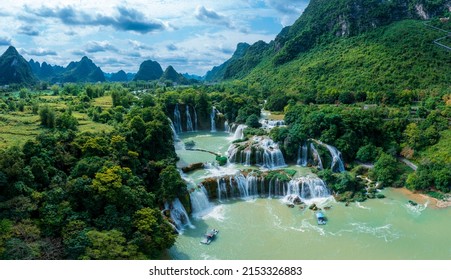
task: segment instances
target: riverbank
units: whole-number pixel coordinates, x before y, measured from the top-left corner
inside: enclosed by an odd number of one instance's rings
[[[407,197],[408,199],[413,201],[417,203],[423,204],[427,203],[427,206],[431,208],[436,209],[451,207],[451,201],[449,197],[448,200],[439,200],[435,198],[429,196],[425,194],[417,193],[415,193],[406,188],[393,188],[394,193],[395,192],[400,193]]]

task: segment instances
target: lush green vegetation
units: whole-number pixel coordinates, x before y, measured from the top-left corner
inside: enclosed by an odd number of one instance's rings
[[[273,67],[272,63],[268,60],[260,65],[246,78],[249,82],[264,85],[269,91],[275,93],[296,94],[307,103],[331,103],[335,102],[348,103],[367,100],[376,103],[393,103],[399,99],[404,99],[408,102],[426,90],[436,88],[443,90],[448,90],[451,74],[448,70],[451,60],[448,51],[431,43],[437,38],[444,35],[440,32],[432,29],[419,21],[408,20],[394,23],[386,27],[376,29],[355,37],[338,39],[328,44],[318,46],[307,52],[299,54],[295,60],[278,67]]]
[[[111,97],[103,96],[118,90],[129,91],[110,85],[67,85],[55,95],[51,92],[29,92],[23,99],[11,92],[2,99],[3,122],[8,122],[21,117],[23,125],[36,128],[36,136],[29,135],[23,139],[24,145],[18,145],[8,142],[0,152],[0,253],[2,259],[137,259],[158,258],[162,251],[172,245],[176,236],[166,217],[162,216],[159,208],[167,201],[171,201],[177,197],[186,202],[186,187],[174,165],[176,160],[169,123],[160,106],[154,103],[143,106],[146,98],[129,100],[129,95],[119,96],[119,104],[128,104],[127,109],[117,109],[122,105],[112,106]],[[80,116],[87,118],[92,125],[98,126],[92,132],[83,130]],[[114,118],[93,120],[96,114],[90,114],[92,110],[101,113],[114,114]],[[105,121],[108,125],[102,124],[97,121]],[[2,137],[9,132],[1,132]],[[110,128],[102,131],[102,127]],[[30,121],[25,123],[27,117]]]
[[[198,116],[197,130],[210,130],[212,106],[217,109],[216,126],[219,130],[225,121],[246,124],[245,141],[253,135],[265,135],[269,132],[260,127],[259,118],[262,108],[285,113],[285,126],[275,128],[268,133],[280,146],[288,162],[295,162],[299,146],[313,138],[334,146],[342,152],[348,172],[334,173],[330,170],[314,171],[325,180],[339,201],[358,201],[378,197],[376,187],[405,186],[416,191],[423,191],[439,198],[450,192],[451,181],[450,126],[451,112],[450,73],[451,58],[448,52],[431,43],[442,34],[414,19],[392,23],[390,11],[403,7],[401,19],[414,8],[412,4],[421,2],[429,9],[440,8],[444,1],[387,1],[357,0],[370,14],[360,15],[353,21],[338,23],[336,16],[342,13],[349,15],[349,1],[314,1],[305,14],[291,27],[285,28],[271,45],[260,42],[252,46],[241,44],[232,59],[211,73],[211,77],[244,78],[222,84],[169,87],[173,84],[141,81],[121,84],[83,84],[67,83],[61,86],[42,82],[31,89],[22,88],[22,84],[32,84],[33,77],[26,68],[16,72],[24,78],[0,91],[0,259],[141,259],[156,258],[174,243],[176,236],[167,211],[162,211],[164,204],[178,198],[189,207],[186,185],[175,166],[176,160],[170,124],[178,107],[184,132],[188,113]],[[67,67],[74,81],[85,81],[86,75],[96,81],[100,78],[100,70],[88,58]],[[157,80],[164,74],[158,63],[147,60],[141,67],[135,80]],[[295,170],[269,171],[266,180],[273,178],[289,182]],[[331,160],[325,147],[317,147],[326,167]],[[398,160],[402,156],[419,166],[415,172]],[[181,77],[170,67],[163,79],[170,81]],[[7,61],[17,54],[11,49],[2,60]],[[226,165],[227,158],[219,156],[215,158],[220,165]],[[448,29],[447,24],[433,20],[434,25]],[[9,65],[0,61],[0,70]]]

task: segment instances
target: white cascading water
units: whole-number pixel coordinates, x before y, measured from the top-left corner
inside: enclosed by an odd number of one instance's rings
[[[255,151],[255,162],[256,164],[268,169],[273,169],[280,168],[286,166],[283,154],[279,148],[278,144],[269,138],[254,137],[246,143],[232,144],[227,151],[229,162],[234,163],[238,163],[249,166],[251,163],[250,161],[252,153]],[[247,147],[243,149],[243,145],[247,145]]]
[[[181,133],[182,131],[181,117],[179,109],[178,104],[175,105],[174,114],[174,126],[175,130],[177,133]]]
[[[328,149],[332,159],[331,164],[331,170],[335,172],[344,172],[345,170],[344,164],[341,153],[336,147],[324,143],[319,140],[314,139],[310,139],[310,141],[312,141],[319,145],[320,145]],[[313,144],[310,145],[313,146]]]
[[[321,198],[330,196],[330,193],[324,182],[320,179],[315,177],[308,176],[306,177],[301,177],[293,179],[288,183],[288,187],[286,192],[283,196],[292,198],[294,197],[298,197],[304,200],[309,199],[317,198]]]
[[[288,183],[278,180],[280,179],[274,178],[273,178],[269,181],[268,188],[268,198],[279,197],[283,197],[286,192],[286,184]]]
[[[265,119],[260,121],[261,125],[262,123],[262,128],[269,129],[273,129],[271,128],[278,127],[286,125],[285,124],[284,120],[270,120]]]
[[[230,133],[230,129],[228,121],[226,120],[224,124],[224,132],[229,133]]]
[[[171,119],[169,118],[168,118],[170,125],[173,135],[173,141],[175,142],[179,140],[175,127]]]
[[[198,120],[197,113],[195,107],[193,107],[194,113],[194,130],[197,131],[198,129]]]
[[[245,125],[240,124],[236,129],[234,135],[232,139],[234,140],[243,139],[244,139],[244,129],[248,127]]]
[[[342,158],[341,153],[336,147],[326,144],[322,143],[322,142],[317,140],[316,142],[321,145],[327,148],[329,151],[331,155],[332,159],[331,166],[331,170],[333,171],[344,172],[345,170]]]
[[[323,165],[321,159],[321,158],[314,145],[313,144],[312,142],[310,145],[310,148],[312,152],[314,160],[317,162],[317,167],[322,170],[323,169]]]
[[[204,211],[212,207],[212,205],[209,201],[208,197],[208,193],[203,185],[200,185],[200,186],[190,193],[191,207],[192,205],[192,211],[194,215],[199,214]]]
[[[297,165],[300,166],[307,166],[308,151],[308,147],[306,143],[305,143],[301,146],[299,146],[298,151]]]
[[[194,130],[192,121],[190,113],[189,107],[190,106],[186,105],[186,127],[188,132],[193,132]]]
[[[286,166],[284,158],[282,153],[278,146],[279,145],[272,140],[273,139],[266,138],[261,141],[261,146],[263,149],[263,162],[261,165],[266,168],[271,169],[282,167]]]
[[[171,204],[170,204],[166,202],[164,207],[170,211],[170,216],[176,227],[179,232],[182,232],[185,226],[188,226],[192,228],[194,227],[192,224],[186,211],[182,204],[178,198],[177,198],[173,200]]]
[[[227,192],[227,184],[224,178],[218,178],[217,181],[217,196],[219,201],[222,201],[222,199],[226,199],[226,201],[228,197]]]
[[[240,198],[245,200],[254,198],[258,196],[258,178],[250,173],[247,177],[240,173],[234,177],[236,183],[236,187],[239,193]]]
[[[211,132],[216,132],[216,115],[217,111],[215,107],[213,105],[212,110],[210,115],[211,127]]]
[[[249,149],[245,151],[244,152],[245,157],[244,164],[246,166],[251,166],[251,150]]]

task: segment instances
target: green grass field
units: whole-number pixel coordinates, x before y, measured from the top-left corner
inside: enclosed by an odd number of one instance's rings
[[[34,139],[38,135],[47,129],[40,125],[40,117],[36,114],[32,114],[30,107],[26,107],[24,112],[7,112],[0,113],[0,149],[10,147],[15,145],[19,146],[23,145],[26,141]],[[75,111],[71,114],[78,120],[79,124],[78,128],[80,132],[90,132],[94,133],[103,132],[107,133],[112,131],[113,127],[107,124],[93,122],[86,113]],[[59,96],[47,95],[42,95],[37,98],[42,106],[44,104],[57,110],[68,109],[68,102],[72,99]],[[112,105],[112,101],[111,96],[99,97],[93,101],[93,106],[100,106],[104,108],[110,108]]]
[[[39,116],[24,112],[12,112],[14,113],[4,114],[5,113],[0,114],[0,148],[5,148],[14,145],[23,145],[27,141],[33,139],[40,133],[45,130],[41,127],[39,121]]]
[[[96,98],[93,101],[93,105],[96,106],[102,107],[102,109],[106,109],[111,108],[113,104],[112,99],[113,98],[109,95],[107,95],[102,97]]]

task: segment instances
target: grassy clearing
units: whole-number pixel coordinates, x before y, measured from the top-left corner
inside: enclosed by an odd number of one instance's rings
[[[29,140],[33,139],[38,135],[46,130],[40,124],[40,117],[29,112],[12,112],[10,113],[0,113],[0,149],[10,147],[15,145],[20,146]],[[73,112],[73,116],[78,120],[79,124],[78,128],[80,132],[89,132],[93,133],[106,132],[106,133],[111,132],[114,128],[110,125],[93,122],[86,113]],[[54,108],[65,108],[68,106],[63,103],[58,103],[45,103]],[[47,100],[55,100],[54,98],[50,98]]]
[[[40,127],[39,116],[27,113],[19,112],[14,112],[9,114],[0,114],[0,148],[6,148],[15,145],[23,145],[27,141],[33,139],[40,133],[45,130]]]
[[[113,104],[112,101],[112,97],[109,95],[105,96],[104,96],[97,98],[96,97],[93,101],[93,104],[94,106],[98,106],[102,108],[103,109],[107,109],[111,108]]]

